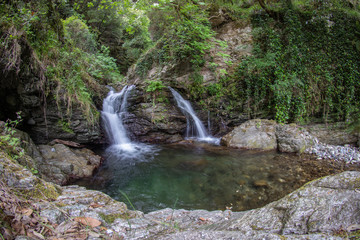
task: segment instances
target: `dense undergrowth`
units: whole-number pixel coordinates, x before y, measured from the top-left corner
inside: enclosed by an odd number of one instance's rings
[[[277,0],[273,1],[223,0],[163,0],[159,1],[143,0],[136,1],[96,0],[52,0],[48,1],[17,0],[1,2],[0,7],[0,63],[4,72],[33,72],[39,79],[44,102],[51,96],[59,103],[66,103],[68,116],[74,106],[80,106],[89,121],[94,123],[99,116],[93,101],[95,96],[101,97],[100,86],[121,80],[131,65],[135,65],[135,72],[142,77],[145,84],[150,82],[146,78],[148,71],[157,65],[182,66],[176,69],[189,71],[190,84],[186,87],[191,98],[211,110],[229,113],[246,113],[250,118],[265,117],[273,118],[280,122],[305,122],[315,118],[327,121],[359,120],[360,15],[359,2],[348,0],[321,1],[317,0]],[[222,26],[214,24],[214,19],[220,17],[226,22],[236,22],[252,26],[253,42],[253,54],[235,65],[226,54],[220,53],[227,65],[227,69],[219,69],[209,56],[210,50],[217,46],[226,47],[226,42],[216,40],[216,30]],[[204,85],[201,70],[206,65],[219,74],[215,82]],[[164,85],[172,85],[162,79]]]
[[[98,120],[98,112],[93,101],[94,97],[102,98],[100,86],[120,81],[122,77],[120,70],[122,65],[117,63],[115,58],[111,55],[112,45],[103,39],[110,39],[102,36],[109,34],[105,28],[109,28],[113,23],[115,27],[112,34],[123,34],[111,40],[117,41],[127,35],[125,43],[129,56],[134,56],[134,51],[143,48],[143,41],[140,46],[133,47],[134,37],[138,36],[136,32],[140,25],[135,21],[131,22],[132,26],[128,26],[122,12],[123,5],[118,2],[106,1],[56,1],[30,1],[17,0],[1,2],[0,7],[0,38],[1,42],[0,59],[2,70],[6,76],[13,71],[18,75],[22,74],[29,78],[34,74],[40,82],[38,87],[43,97],[43,105],[48,97],[54,98],[58,104],[60,111],[65,104],[67,111],[60,115],[67,116],[71,115],[73,106],[80,107],[88,121],[93,123]],[[107,23],[110,18],[119,21]],[[11,78],[1,80],[6,84]],[[101,19],[91,18],[95,14]]]
[[[360,90],[359,86],[360,70],[360,15],[354,15],[341,8],[331,8],[325,5],[324,8],[304,10],[299,8],[282,9],[283,21],[277,21],[266,15],[256,15],[252,16],[253,34],[255,41],[253,55],[240,64],[234,77],[236,88],[244,90],[236,95],[245,102],[244,111],[254,113],[265,106],[274,116],[278,122],[294,121],[299,123],[312,117],[321,118],[325,121],[344,121],[356,116],[359,112],[359,103]]]
[[[355,122],[359,119],[360,95],[360,9],[359,4],[352,1],[274,1],[260,10],[254,6],[249,6],[253,11],[251,15],[239,8],[232,8],[232,16],[238,16],[237,20],[245,16],[249,17],[253,36],[253,49],[252,56],[246,58],[235,68],[235,72],[219,79],[217,83],[208,86],[206,90],[208,95],[215,99],[209,105],[216,109],[222,109],[247,113],[250,118],[265,116],[273,118],[280,122],[298,122],[302,123],[319,119],[325,122],[332,121],[344,121]]]

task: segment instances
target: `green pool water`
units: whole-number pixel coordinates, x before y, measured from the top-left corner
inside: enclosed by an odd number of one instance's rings
[[[260,207],[272,201],[279,199],[302,185],[306,182],[319,176],[324,168],[321,164],[307,160],[299,156],[274,152],[265,152],[229,149],[223,147],[204,144],[180,144],[164,146],[152,146],[151,152],[146,150],[146,154],[115,154],[111,151],[105,154],[106,159],[103,165],[92,179],[81,180],[75,183],[89,188],[102,191],[117,200],[127,203],[130,209],[132,204],[136,210],[148,212],[168,207],[180,209],[199,209],[216,210],[220,209],[245,210]]]

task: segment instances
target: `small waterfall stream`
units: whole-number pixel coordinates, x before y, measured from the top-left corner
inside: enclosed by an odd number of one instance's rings
[[[135,87],[133,86],[125,86],[120,93],[116,93],[114,89],[111,89],[107,96],[103,102],[103,110],[101,114],[104,123],[104,127],[107,135],[112,145],[119,145],[119,147],[124,148],[124,150],[129,149],[131,142],[127,135],[124,127],[122,121],[123,116],[126,112],[126,108],[128,95],[130,91]]]
[[[155,147],[140,143],[132,142],[127,135],[126,130],[123,124],[123,118],[127,112],[127,100],[130,93],[136,86],[132,85],[130,86],[126,86],[119,92],[115,92],[114,88],[110,88],[108,95],[103,102],[103,110],[101,114],[105,131],[111,145],[107,150],[108,154],[117,156],[123,159],[136,159],[141,161],[145,159],[145,155],[153,154],[155,151]]]
[[[173,95],[177,103],[177,105],[182,112],[186,117],[187,121],[187,125],[186,136],[188,138],[194,138],[197,140],[215,144],[219,144],[220,140],[219,138],[215,138],[208,133],[205,127],[199,118],[198,118],[189,101],[185,100],[180,94],[173,89],[174,88],[169,87],[169,88]]]

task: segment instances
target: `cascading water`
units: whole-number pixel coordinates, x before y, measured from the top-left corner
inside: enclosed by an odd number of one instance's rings
[[[105,99],[103,103],[102,119],[103,119],[105,131],[112,145],[117,145],[121,148],[125,150],[131,150],[131,144],[130,140],[127,135],[124,127],[122,121],[123,116],[126,112],[127,98],[129,93],[135,86],[125,86],[120,93],[116,93],[114,89],[111,89],[108,95]]]
[[[104,128],[111,145],[107,150],[110,155],[114,155],[123,158],[139,159],[143,158],[148,154],[152,154],[155,148],[145,144],[132,142],[127,135],[126,130],[123,124],[123,118],[127,112],[127,101],[129,94],[136,86],[132,85],[130,86],[126,86],[118,93],[112,88],[103,102],[103,110],[101,113],[102,119],[104,124]]]
[[[185,100],[180,94],[173,89],[174,88],[169,87],[169,88],[173,95],[177,103],[177,105],[182,112],[186,117],[187,121],[187,125],[186,136],[188,138],[195,138],[196,140],[217,144],[219,144],[220,140],[219,138],[215,138],[209,134],[201,121],[197,116],[191,105],[189,101]]]

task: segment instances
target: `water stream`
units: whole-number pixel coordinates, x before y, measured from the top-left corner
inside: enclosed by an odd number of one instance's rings
[[[152,159],[157,150],[155,146],[153,146],[141,143],[137,143],[130,140],[128,136],[125,128],[123,124],[123,118],[127,113],[127,101],[128,97],[131,92],[136,86],[132,85],[130,86],[126,86],[119,92],[115,92],[114,88],[110,88],[108,95],[104,100],[103,105],[103,110],[101,114],[105,131],[111,145],[107,148],[106,153],[107,157],[115,157],[119,160],[119,164],[133,164],[138,161],[146,161]]]
[[[189,101],[185,100],[177,91],[170,87],[169,88],[173,95],[177,103],[178,108],[180,109],[182,113],[186,116],[187,122],[186,137],[189,139],[194,139],[199,141],[211,143],[215,144],[219,144],[220,143],[220,139],[212,136],[208,133],[205,127],[199,118],[198,118]]]

